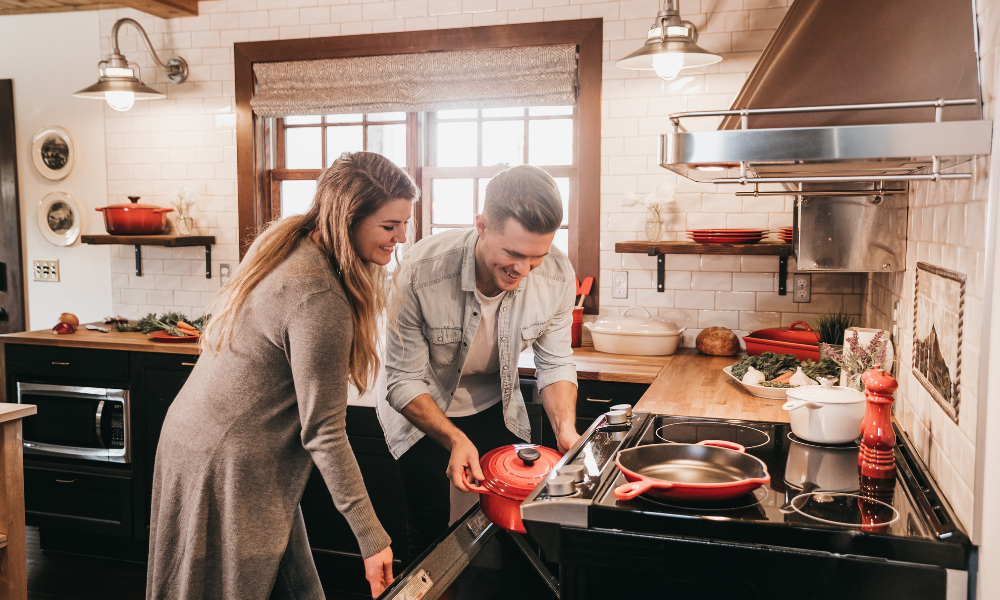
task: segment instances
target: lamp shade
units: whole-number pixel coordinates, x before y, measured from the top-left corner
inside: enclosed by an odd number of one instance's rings
[[[134,94],[136,99],[152,100],[165,98],[166,95],[148,86],[137,80],[132,81],[124,80],[103,79],[73,94],[74,97],[87,98],[95,98],[104,99],[107,92],[130,92]]]
[[[723,58],[704,49],[687,39],[670,39],[662,42],[657,38],[651,38],[641,48],[616,62],[616,67],[635,70],[653,70],[655,57],[667,54],[683,55],[683,68],[702,67],[720,62]]]

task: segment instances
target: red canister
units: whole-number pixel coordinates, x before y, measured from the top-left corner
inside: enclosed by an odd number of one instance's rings
[[[571,347],[575,348],[581,346],[582,342],[583,307],[577,307],[573,309],[573,317],[571,329]]]

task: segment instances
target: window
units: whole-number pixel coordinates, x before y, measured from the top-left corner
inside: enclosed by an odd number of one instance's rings
[[[555,245],[568,254],[569,208],[575,201],[577,174],[574,137],[576,110],[571,106],[448,110],[429,113],[427,117],[427,165],[422,170],[422,235],[426,236],[451,229],[472,227],[475,215],[482,212],[486,186],[497,173],[511,166],[529,164],[541,167],[551,174],[558,184],[563,202],[563,223],[554,240]]]
[[[328,167],[344,152],[369,151],[382,154],[415,177],[416,173],[415,156],[409,151],[415,114],[402,112],[385,113],[296,116],[276,119],[274,128],[275,168],[270,171],[272,219],[276,219],[306,212],[311,204],[316,191],[316,180],[324,169]]]

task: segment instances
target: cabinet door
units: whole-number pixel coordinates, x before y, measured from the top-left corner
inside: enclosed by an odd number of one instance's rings
[[[140,447],[134,462],[136,474],[136,538],[148,539],[153,476],[157,446],[167,411],[189,376],[197,359],[195,355],[174,355],[170,354],[134,353],[135,360],[133,388],[141,395],[140,401],[132,403],[137,408],[133,410],[134,430],[141,428],[143,433],[138,441]]]
[[[24,466],[25,496],[25,518],[28,525],[124,537],[132,536],[132,501],[131,497],[132,479],[128,474],[119,474],[80,467],[65,470],[30,464]]]

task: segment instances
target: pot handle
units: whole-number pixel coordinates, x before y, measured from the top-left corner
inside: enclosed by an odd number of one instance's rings
[[[103,211],[105,207],[96,207],[95,210],[99,212],[103,212]]]
[[[655,481],[648,478],[644,478],[638,481],[624,484],[615,488],[614,493],[616,499],[624,501],[631,500],[651,489],[669,489],[675,486],[673,483],[665,481]]]
[[[638,306],[633,306],[622,313],[622,316],[627,316],[628,312],[632,310],[637,309],[642,310],[646,315],[646,317],[651,317],[651,316],[648,310],[642,307]]]
[[[470,491],[476,492],[482,494],[488,494],[490,493],[488,489],[482,486],[466,482],[466,486],[468,487]]]
[[[590,330],[593,328],[593,324],[592,323],[588,321],[589,322],[584,322],[583,321],[582,326]]]
[[[165,213],[172,212],[175,210],[172,208],[158,208],[153,210],[154,213]]]
[[[805,407],[811,409],[820,408],[820,405],[814,402],[805,400],[791,400],[782,405],[782,409],[788,411],[794,410],[801,407]]]
[[[805,327],[805,331],[811,332],[813,331],[809,325],[805,322],[801,321],[797,321],[788,326],[788,331],[798,331],[795,329],[797,325],[801,325]]]
[[[737,443],[724,440],[704,440],[698,443],[698,445],[719,447],[734,450],[741,453],[745,453],[745,447],[742,445]]]

